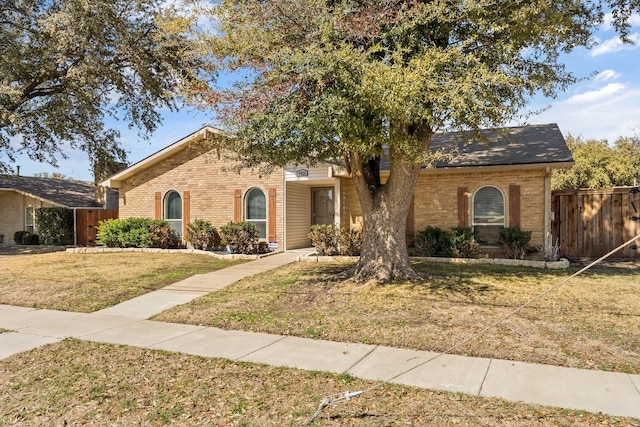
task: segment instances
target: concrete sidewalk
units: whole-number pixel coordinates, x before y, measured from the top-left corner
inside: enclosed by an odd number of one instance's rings
[[[525,402],[613,415],[640,418],[640,375],[587,370],[492,359],[466,357],[369,345],[322,341],[286,336],[223,330],[215,328],[150,321],[145,319],[160,311],[188,301],[209,291],[223,287],[243,277],[293,262],[301,254],[287,252],[204,275],[199,275],[155,292],[98,312],[86,314],[0,305],[0,327],[13,331],[0,334],[0,359],[24,351],[70,337],[86,340],[179,352],[206,357],[221,357],[239,361],[257,362],[271,365],[350,374],[364,379],[379,380],[414,386]]]

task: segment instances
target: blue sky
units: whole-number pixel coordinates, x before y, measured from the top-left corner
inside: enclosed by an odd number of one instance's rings
[[[563,58],[569,70],[586,79],[572,86],[565,92],[558,95],[556,99],[534,98],[529,106],[530,112],[549,107],[540,114],[530,117],[527,124],[557,123],[564,135],[581,136],[588,139],[607,139],[611,142],[620,136],[640,136],[640,16],[633,16],[630,36],[636,43],[632,45],[623,45],[612,28],[606,23],[597,34],[598,45],[590,50],[580,48]],[[148,141],[139,139],[135,130],[129,130],[125,124],[116,122],[115,126],[121,130],[123,145],[128,152],[128,163],[135,163],[198,129],[206,124],[215,124],[208,114],[186,108],[178,112],[163,112],[164,121]],[[55,168],[45,163],[34,162],[22,155],[18,156],[16,165],[20,165],[22,175],[28,176],[42,172],[53,173],[58,172],[69,178],[84,180],[94,180],[85,153],[67,150],[68,159],[58,159],[59,167]],[[523,123],[510,123],[510,125],[518,125]],[[589,78],[593,72],[599,73]]]

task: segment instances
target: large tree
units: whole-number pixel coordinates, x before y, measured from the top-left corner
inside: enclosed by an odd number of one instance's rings
[[[66,144],[87,152],[91,162],[107,159],[124,160],[125,153],[119,143],[119,131],[105,126],[105,117],[122,118],[132,127],[138,128],[142,137],[154,130],[160,120],[159,109],[175,107],[175,88],[191,78],[191,70],[198,62],[188,49],[188,21],[175,19],[175,11],[159,0],[11,0],[0,4],[0,44],[2,51],[0,58],[0,172],[9,168],[16,149],[26,152],[33,159],[56,164],[56,159],[65,155]]]
[[[206,72],[215,75],[235,74],[240,82],[230,88],[222,83],[193,89],[194,100],[216,109],[216,116],[238,133],[232,144],[247,166],[309,164],[329,159],[342,162],[352,177],[364,218],[364,247],[354,273],[358,279],[384,281],[417,277],[410,265],[405,242],[405,221],[421,167],[429,161],[431,137],[435,131],[472,130],[500,125],[517,117],[531,95],[540,92],[549,97],[576,80],[558,60],[559,53],[590,44],[592,30],[601,20],[600,10],[590,3],[573,0],[546,1],[464,0],[372,0],[221,0],[209,9],[215,28],[201,41],[210,61]],[[382,155],[388,155],[391,164],[387,178],[380,169]]]
[[[608,188],[615,186],[632,186],[640,180],[640,138],[636,137],[626,138],[620,137],[612,145],[606,140],[585,139],[581,137],[567,136],[567,143],[572,153],[575,163],[571,168],[554,171],[552,179],[552,189]]]

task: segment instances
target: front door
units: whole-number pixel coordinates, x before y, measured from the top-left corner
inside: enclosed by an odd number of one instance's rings
[[[312,225],[319,224],[326,225],[334,223],[335,205],[334,196],[335,192],[333,187],[321,187],[316,188],[312,188]]]

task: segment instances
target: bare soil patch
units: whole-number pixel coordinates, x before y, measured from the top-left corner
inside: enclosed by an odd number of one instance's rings
[[[345,375],[338,375],[203,358],[143,349],[84,342],[69,339],[59,343],[47,346],[0,361],[0,426],[46,425],[51,426],[77,425],[114,426],[301,426],[311,417],[324,396],[344,391],[365,389],[375,384]],[[326,408],[312,426],[490,426],[501,425],[546,426],[570,425],[575,426],[639,426],[637,420],[546,407],[394,385],[385,385],[346,403]]]
[[[13,305],[82,312],[92,312],[158,289],[195,274],[214,271],[242,261],[237,260],[229,261],[198,254],[152,253],[122,253],[80,254],[61,252],[6,256],[0,257],[0,303]]]
[[[229,287],[157,315],[154,320],[168,321],[348,342],[358,342],[419,350],[444,351],[479,332],[554,285],[574,271],[558,271],[491,265],[416,264],[416,268],[431,276],[422,282],[364,286],[342,281],[341,276],[350,266],[341,263],[328,265],[300,263],[244,280]],[[480,337],[455,350],[455,354],[532,362],[580,368],[640,373],[640,269],[597,268],[573,280],[529,306]]]

